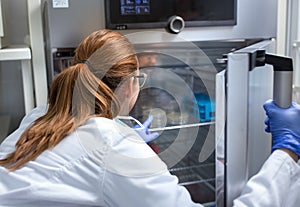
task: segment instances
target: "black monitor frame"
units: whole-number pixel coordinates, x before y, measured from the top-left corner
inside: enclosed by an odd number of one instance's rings
[[[142,22],[144,21],[139,20],[136,22],[123,22],[121,21],[117,22],[113,22],[113,15],[112,9],[117,7],[115,2],[119,1],[121,0],[105,0],[105,18],[106,28],[109,29],[119,30],[130,29],[140,29],[161,28],[165,28],[169,25],[167,20],[159,21],[148,21]],[[233,26],[237,24],[237,0],[233,0],[233,4],[232,6],[233,12],[232,19],[228,19],[224,20],[225,19],[209,20],[191,20],[185,21],[185,27],[194,27],[215,26]],[[159,1],[157,0],[151,0],[154,1]],[[222,2],[223,0],[219,1]]]

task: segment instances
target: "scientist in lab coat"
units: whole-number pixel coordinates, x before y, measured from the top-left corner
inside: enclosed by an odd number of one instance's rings
[[[45,207],[55,206],[70,207],[98,206],[127,207],[154,207],[182,207],[203,206],[193,202],[187,190],[182,186],[178,185],[178,179],[169,173],[167,167],[146,143],[154,138],[152,134],[148,132],[146,127],[135,130],[125,125],[117,116],[126,116],[135,103],[140,89],[147,76],[140,71],[137,57],[129,41],[119,33],[108,30],[100,30],[92,33],[78,45],[75,52],[74,65],[66,69],[57,75],[51,86],[48,106],[36,108],[23,119],[18,129],[6,138],[0,146],[0,206]],[[299,136],[300,110],[298,105],[294,104],[287,110],[277,108],[272,102],[267,102],[265,106],[268,117],[266,130],[272,133],[274,141],[273,152],[258,174],[249,181],[242,194],[234,203],[235,206],[262,206],[266,207],[293,206],[297,202],[299,189],[298,183],[299,169],[297,162],[299,154]]]

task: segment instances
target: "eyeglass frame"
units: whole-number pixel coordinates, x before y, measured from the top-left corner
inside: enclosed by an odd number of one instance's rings
[[[133,77],[138,79],[143,78],[144,79],[142,83],[141,85],[139,81],[139,87],[142,88],[145,84],[147,80],[147,76],[148,77],[146,73],[139,73],[139,75],[134,75]]]

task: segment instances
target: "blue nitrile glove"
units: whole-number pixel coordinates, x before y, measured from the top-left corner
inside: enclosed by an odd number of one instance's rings
[[[150,115],[143,124],[143,127],[142,127],[138,125],[134,126],[135,129],[138,129],[136,131],[143,139],[146,143],[150,142],[157,138],[159,135],[160,134],[156,132],[152,133],[149,131],[149,127],[153,119],[152,115],[151,117]]]
[[[263,106],[265,110],[268,117],[266,118],[265,122],[266,126],[265,131],[271,133],[273,141],[272,152],[276,149],[282,148],[290,150],[295,153],[300,157],[300,107],[297,103],[293,102],[289,108],[285,109],[279,107],[275,105],[274,101],[270,100],[265,102]]]

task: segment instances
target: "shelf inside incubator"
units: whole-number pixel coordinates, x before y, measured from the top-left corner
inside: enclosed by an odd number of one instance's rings
[[[159,137],[154,141],[156,153],[168,166],[170,173],[178,177],[179,184],[187,188],[190,193],[193,200],[199,203],[206,204],[209,206],[214,203],[215,199],[216,174],[215,169],[215,159],[214,148],[211,155],[204,161],[199,161],[199,156],[206,139],[209,135],[210,129],[214,134],[214,123],[201,126],[191,126],[187,128],[176,128],[162,131]],[[175,164],[173,159],[177,160]],[[191,136],[196,135],[196,138]],[[187,148],[186,146],[191,146]],[[173,162],[173,164],[169,165]]]
[[[150,126],[149,130],[150,132],[154,132],[170,130],[181,129],[186,128],[199,127],[203,127],[213,125],[216,123],[213,121],[211,122],[206,122],[200,123],[200,122],[188,124],[169,125],[167,125],[163,127],[153,127],[151,128]]]

